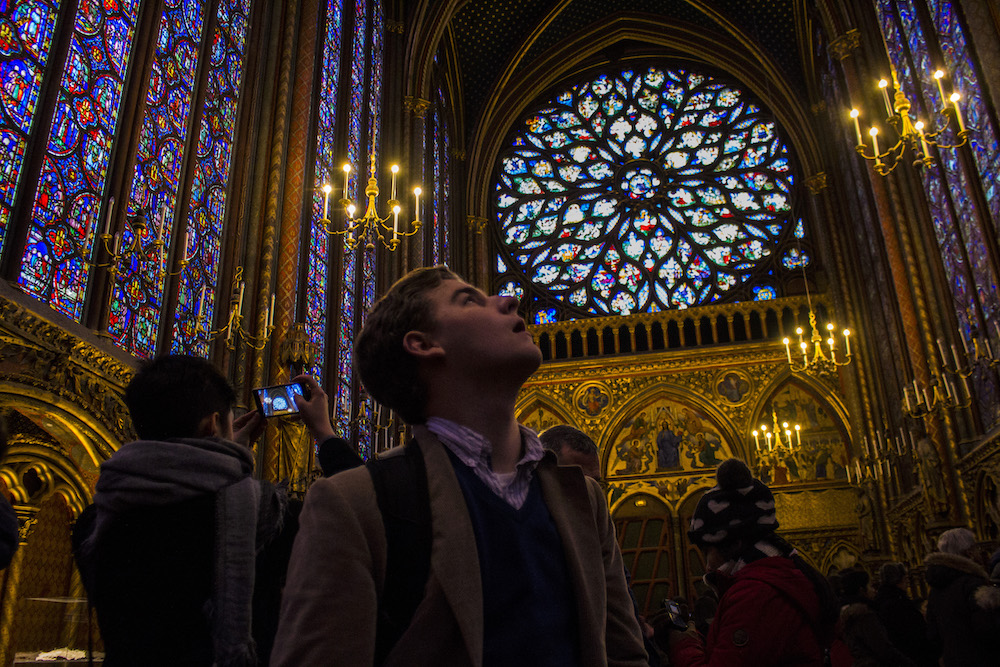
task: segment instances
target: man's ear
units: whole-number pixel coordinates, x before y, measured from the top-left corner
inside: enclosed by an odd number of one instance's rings
[[[429,359],[438,357],[444,355],[444,350],[434,339],[429,333],[413,330],[405,334],[403,341],[403,347],[405,351],[419,359]]]
[[[199,421],[195,437],[199,438],[216,436],[220,434],[221,424],[221,415],[218,411],[213,413],[206,415]]]

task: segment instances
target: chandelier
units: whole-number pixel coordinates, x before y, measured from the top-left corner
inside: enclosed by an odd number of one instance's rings
[[[798,338],[796,358],[801,353],[802,362],[799,366],[793,357],[790,338],[786,337],[782,340],[785,347],[786,355],[791,371],[795,373],[804,372],[815,374],[830,374],[838,367],[845,366],[851,363],[850,330],[846,328],[842,331],[845,352],[842,358],[838,360],[835,333],[836,325],[830,321],[826,325],[827,339],[821,335],[816,316],[812,306],[805,269],[805,261],[800,264],[807,298],[809,325],[811,329],[811,335],[807,343],[804,330],[801,326],[794,329]],[[824,352],[823,343],[826,343],[828,351]]]
[[[911,103],[900,88],[894,67],[891,72],[892,90],[889,81],[883,78],[878,83],[888,115],[887,121],[897,133],[899,139],[884,152],[880,152],[878,137],[879,129],[873,125],[868,131],[872,146],[872,155],[867,154],[859,120],[860,112],[855,108],[850,110],[850,116],[853,121],[857,140],[856,150],[866,160],[874,161],[874,170],[883,177],[898,165],[908,148],[914,156],[913,165],[917,167],[924,165],[931,166],[934,160],[929,156],[929,146],[933,145],[940,149],[956,149],[968,143],[969,131],[965,128],[958,102],[961,96],[956,91],[946,97],[941,81],[945,74],[941,69],[934,71],[933,77],[945,106],[937,112],[942,116],[939,129],[928,128],[922,121],[913,119],[910,115]],[[953,115],[958,131],[959,142],[955,144],[946,144],[939,141],[943,132],[949,127]]]
[[[770,429],[765,422],[751,432],[755,442],[755,446],[758,451],[772,452],[776,450],[791,452],[795,446],[801,448],[801,426],[797,424],[791,424],[786,421],[779,423],[776,412],[772,411],[772,425]],[[760,441],[763,437],[763,447]]]
[[[328,234],[345,235],[345,243],[349,249],[353,250],[364,241],[366,250],[374,250],[376,240],[390,251],[396,250],[402,237],[412,236],[418,232],[421,226],[419,218],[421,187],[415,187],[413,191],[415,199],[414,208],[414,219],[410,224],[410,231],[400,230],[398,217],[402,209],[399,201],[396,200],[396,177],[399,171],[398,165],[391,165],[391,178],[390,197],[387,203],[388,211],[384,216],[379,215],[377,201],[380,191],[376,176],[376,157],[371,153],[370,160],[370,175],[365,191],[368,201],[364,214],[359,217],[353,217],[358,207],[348,198],[350,175],[353,167],[348,163],[343,164],[344,180],[343,198],[339,199],[339,206],[344,210],[346,218],[343,228],[339,228],[329,219],[329,199],[333,188],[329,183],[322,186],[324,197],[322,225]],[[387,223],[392,217],[392,225]]]

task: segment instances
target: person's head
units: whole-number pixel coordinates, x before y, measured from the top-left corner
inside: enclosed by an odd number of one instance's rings
[[[894,562],[890,561],[883,564],[879,570],[879,575],[880,587],[892,587],[905,588],[906,570],[905,565],[899,562]]]
[[[937,545],[940,552],[967,557],[975,559],[979,554],[979,550],[977,545],[975,536],[972,531],[966,528],[956,528],[944,532],[940,537]]]
[[[163,355],[144,364],[126,387],[125,400],[138,436],[144,440],[155,440],[215,436],[231,439],[233,435],[233,418],[232,409],[236,399],[235,393],[227,380],[213,365],[203,358],[181,355]]]
[[[840,582],[840,588],[845,598],[855,598],[860,597],[871,598],[870,577],[866,571],[860,568],[856,568],[844,572],[841,577]]]
[[[504,380],[517,379],[516,391],[541,362],[541,355],[517,310],[517,301],[514,297],[488,296],[442,266],[414,270],[395,283],[373,307],[356,342],[356,364],[363,384],[373,398],[394,410],[408,423],[421,423],[427,419],[428,402],[441,391],[454,388],[456,379],[500,386]]]
[[[728,459],[718,466],[716,473],[717,484],[703,495],[697,504],[687,536],[705,555],[707,568],[712,571],[739,554],[745,546],[773,536],[779,525],[776,515],[774,498],[769,488],[758,480],[754,478],[744,462],[738,459]]]
[[[599,481],[601,480],[600,457],[597,445],[587,434],[569,425],[555,425],[539,435],[544,448],[552,450],[555,454],[560,465],[579,465],[585,475]]]

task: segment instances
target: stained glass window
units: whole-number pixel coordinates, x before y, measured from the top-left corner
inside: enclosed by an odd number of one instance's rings
[[[124,80],[131,57],[139,0],[107,4],[92,0],[84,0],[79,3],[42,164],[38,186],[33,202],[24,255],[18,282],[22,289],[73,319],[80,320],[91,267],[87,261],[92,258],[105,189],[107,172],[120,109]],[[104,205],[105,220],[111,212],[110,202]]]
[[[580,315],[624,314],[694,306],[745,293],[744,287],[774,268],[782,244],[796,243],[797,219],[793,217],[795,191],[788,150],[773,119],[736,84],[693,71],[652,67],[602,74],[572,86],[538,105],[517,127],[509,147],[501,156],[495,195],[502,256],[533,289],[557,298],[568,312]]]
[[[316,362],[309,372],[320,380],[324,375],[328,310],[327,305],[330,280],[329,254],[330,240],[323,223],[324,194],[321,188],[326,184],[333,184],[338,173],[336,162],[337,103],[339,87],[342,32],[343,0],[329,0],[326,12],[326,32],[323,50],[318,126],[317,131],[317,152],[315,172],[315,188],[312,199],[312,219],[309,242],[307,283],[304,287],[306,294],[305,328],[310,339],[316,347],[317,354]],[[331,198],[337,200],[336,196],[331,194]]]
[[[960,326],[966,336],[971,338],[971,330],[979,326],[976,300],[987,319],[997,318],[1000,309],[983,238],[975,203],[969,192],[979,185],[970,181],[953,150],[942,150],[938,152],[939,162],[920,174],[928,194],[928,202],[944,267],[949,279]],[[900,84],[914,106],[913,114],[927,120],[935,116],[926,110],[943,108],[945,104],[931,76],[936,67],[928,53],[928,33],[920,20],[913,0],[879,0],[877,6],[883,31]],[[963,40],[958,52],[963,52],[965,61],[958,64],[955,45],[945,47],[946,58],[957,59],[951,64],[958,67],[955,85],[961,91],[964,109],[974,108],[981,103],[977,80],[965,49]],[[973,112],[977,125],[969,124],[978,165],[989,168],[996,160],[997,148],[990,119],[984,112]],[[956,22],[947,22],[947,40],[954,40],[961,32]],[[958,143],[954,130],[949,127],[942,136],[943,143]],[[984,150],[983,136],[992,142],[992,149]],[[941,10],[952,11],[949,3],[943,3]],[[987,189],[996,188],[994,175]],[[937,115],[935,124],[942,122]]]
[[[231,166],[233,134],[236,126],[236,111],[243,74],[247,26],[251,0],[222,0],[218,7],[217,21],[211,44],[211,73],[208,78],[197,148],[197,162],[191,190],[186,229],[188,246],[179,250],[191,258],[181,274],[181,285],[174,317],[172,352],[207,355],[208,339],[196,331],[199,323],[206,330],[210,329],[214,309],[227,189]]]
[[[3,247],[12,207],[18,188],[28,135],[34,121],[43,77],[49,56],[60,3],[52,0],[1,0],[0,5],[0,123],[0,144],[4,148],[0,157],[0,250]]]
[[[171,242],[175,204],[179,186],[179,177],[184,155],[194,79],[204,24],[204,6],[200,0],[165,0],[166,6],[160,22],[155,57],[146,97],[146,110],[139,138],[135,169],[126,211],[129,216],[146,218],[147,225],[136,235],[133,227],[127,227],[122,237],[125,247],[136,244],[139,250],[117,265],[118,276],[112,292],[108,330],[114,342],[132,354],[146,358],[154,353],[164,294],[164,259],[157,243],[158,237],[168,248]]]

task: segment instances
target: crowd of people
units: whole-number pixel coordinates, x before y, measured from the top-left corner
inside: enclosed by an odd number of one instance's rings
[[[264,419],[253,410],[234,420],[235,393],[222,374],[203,359],[168,354],[142,366],[126,389],[126,401],[139,440],[123,446],[101,466],[95,497],[74,528],[74,550],[87,593],[97,612],[108,665],[300,666],[305,665],[645,666],[652,665],[933,665],[950,667],[1000,664],[1000,590],[991,582],[971,531],[946,531],[926,565],[931,590],[925,614],[906,594],[907,573],[901,564],[887,563],[878,571],[879,592],[860,568],[827,580],[781,537],[773,492],[741,461],[728,458],[716,470],[716,484],[699,499],[687,535],[704,557],[710,591],[695,601],[690,616],[672,606],[645,618],[632,595],[601,481],[599,449],[586,434],[564,425],[538,435],[515,420],[515,402],[522,385],[541,363],[541,355],[517,310],[517,299],[485,294],[442,266],[408,273],[374,305],[356,342],[356,368],[368,393],[411,425],[412,441],[366,463],[333,431],[327,396],[313,377],[298,376],[304,392],[294,398],[303,422],[316,442],[324,476],[312,485],[302,504],[290,501],[284,487],[255,478],[250,444],[261,434]]]

